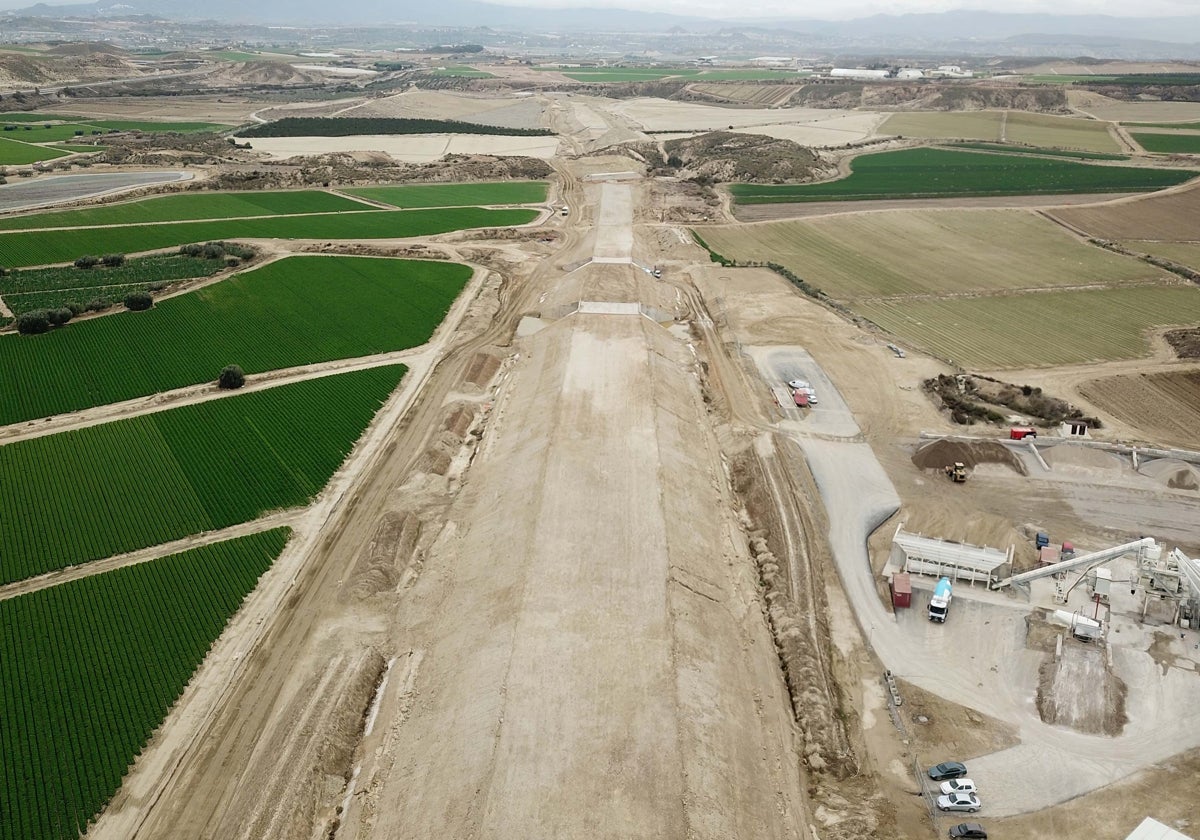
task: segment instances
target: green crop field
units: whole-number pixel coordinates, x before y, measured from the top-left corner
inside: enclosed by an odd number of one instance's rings
[[[1117,76],[1109,75],[1078,75],[1056,74],[1036,74],[1023,77],[1023,81],[1036,83],[1055,84],[1092,83],[1098,84],[1112,81]]]
[[[58,122],[81,122],[86,121],[85,117],[54,112],[8,112],[0,114],[0,124],[7,124],[31,122],[35,123]]]
[[[290,532],[276,529],[200,548],[67,583],[0,602],[0,814],[0,840],[75,840],[116,792],[125,772],[165,718],[233,614],[283,549]]]
[[[821,183],[797,185],[734,184],[730,190],[739,204],[899,198],[1149,191],[1181,183],[1197,175],[1187,171],[1101,165],[1023,156],[923,148],[863,155],[851,161],[852,174],[847,178]]]
[[[1156,128],[1190,130],[1200,130],[1200,122],[1194,121],[1189,122],[1183,121],[1177,122],[1123,122],[1122,125],[1131,128]]]
[[[40,212],[17,216],[0,216],[0,231],[108,225],[143,225],[156,222],[203,220],[279,215],[296,215],[374,210],[371,206],[317,189],[288,192],[186,193],[161,196],[76,210]]]
[[[1186,285],[1067,291],[976,297],[953,297],[913,300],[860,301],[853,309],[890,332],[960,366],[978,370],[1066,365],[1146,356],[1151,350],[1145,332],[1154,328],[1175,325],[1189,326],[1200,322],[1200,288]]]
[[[1162,133],[1132,132],[1133,139],[1148,152],[1155,153],[1180,154],[1200,154],[1200,133]]]
[[[1120,161],[1126,161],[1130,159],[1128,155],[1100,153],[1071,150],[1021,146],[997,143],[977,142],[959,142],[948,145],[952,148],[985,151],[992,151],[1010,154],[1043,156],[1069,158],[1083,160]]]
[[[8,133],[0,137],[0,165],[16,165],[21,166],[65,156],[67,151],[55,149],[10,139],[10,134],[15,137],[15,133]],[[26,132],[20,132],[23,136]]]
[[[447,67],[438,67],[431,71],[431,75],[438,76],[472,78],[495,78],[494,75],[488,72],[465,66],[451,66]]]
[[[0,560],[0,584],[256,519],[267,511],[306,505],[324,487],[403,376],[405,367],[394,365],[334,375],[232,396],[53,435],[11,443],[0,447],[0,535],[6,550]]]
[[[773,262],[782,264],[802,279],[834,298],[845,301],[885,296],[936,295],[1051,288],[1056,286],[1115,285],[1173,282],[1173,276],[1138,260],[1085,244],[1055,223],[1023,210],[980,210],[966,212],[933,210],[843,215],[815,219],[701,228],[700,233],[708,246],[725,257],[744,262]]]
[[[238,363],[249,375],[287,367],[406,349],[426,342],[472,274],[468,267],[452,263],[347,257],[303,256],[281,260],[185,295],[165,300],[146,312],[124,312],[65,326],[39,336],[0,336],[0,425],[116,402],[216,379],[222,366]]]
[[[149,289],[153,286],[180,280],[210,276],[225,267],[224,260],[172,254],[129,259],[121,266],[114,268],[99,266],[88,269],[65,267],[13,271],[0,279],[0,296],[16,315],[35,309],[57,308],[74,302],[85,307],[92,301],[103,299],[113,302],[123,299],[124,294],[135,289]]]
[[[493,182],[488,183],[434,184],[402,185],[346,189],[346,193],[387,204],[400,208],[426,208],[479,205],[541,204],[546,202],[548,185],[544,182]]]
[[[45,143],[66,141],[74,139],[78,136],[87,136],[94,134],[105,134],[101,128],[75,124],[50,124],[27,122],[19,125],[17,131],[6,131],[3,136],[12,139],[30,143]]]
[[[80,255],[116,252],[135,253],[206,241],[257,238],[319,239],[323,240],[400,238],[435,234],[471,228],[526,224],[537,217],[536,211],[523,209],[486,209],[468,207],[425,210],[371,211],[348,213],[190,222],[105,228],[81,228],[48,232],[26,231],[0,234],[0,253],[8,267],[23,267],[72,262]]]

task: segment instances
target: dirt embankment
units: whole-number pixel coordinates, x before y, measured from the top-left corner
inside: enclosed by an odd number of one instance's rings
[[[1200,359],[1200,328],[1169,330],[1164,337],[1179,359]]]
[[[1128,719],[1125,708],[1127,685],[1108,667],[1105,648],[1098,642],[1085,643],[1071,638],[1064,628],[1061,656],[1052,655],[1040,668],[1036,702],[1040,717],[1045,723],[1066,726],[1087,734],[1120,735]]]

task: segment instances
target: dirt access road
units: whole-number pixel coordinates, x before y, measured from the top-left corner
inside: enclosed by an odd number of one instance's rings
[[[218,695],[176,710],[90,836],[132,838],[714,837],[810,837],[792,714],[748,550],[701,394],[698,363],[686,340],[640,314],[639,304],[670,311],[679,295],[630,264],[593,264],[565,276],[560,266],[596,255],[597,244],[629,242],[636,185],[582,184],[568,173],[561,198],[575,209],[555,259],[518,266],[501,282],[484,285],[451,344],[402,413],[385,410],[359,458],[363,466],[320,534],[280,563],[294,574],[281,607],[268,617],[247,604],[261,628],[236,621],[213,657],[242,663]],[[607,302],[613,314],[550,315],[582,300]],[[519,319],[537,313],[545,327],[509,345]],[[204,684],[211,661],[193,684]]]

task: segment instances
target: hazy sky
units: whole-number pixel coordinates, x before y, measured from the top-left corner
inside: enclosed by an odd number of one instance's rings
[[[484,0],[504,5],[557,8],[622,8],[724,18],[775,17],[830,19],[843,19],[879,13],[900,14],[908,12],[937,12],[955,9],[968,9],[1013,12],[1037,12],[1059,14],[1108,14],[1117,16],[1144,17],[1200,14],[1200,0],[1026,0],[839,0],[835,2],[810,0],[667,0]],[[22,8],[34,4],[38,0],[0,0],[0,9]],[[88,0],[43,0],[53,5]],[[1194,40],[1200,41],[1200,32],[1196,32]]]
[[[879,13],[936,12],[958,9],[1061,14],[1108,14],[1119,16],[1141,17],[1200,14],[1200,0],[1044,0],[839,0],[835,2],[807,0],[648,0],[486,0],[490,2],[526,7],[581,8],[623,8],[713,17],[782,17],[828,19],[842,19]],[[1194,36],[1200,42],[1200,31]]]

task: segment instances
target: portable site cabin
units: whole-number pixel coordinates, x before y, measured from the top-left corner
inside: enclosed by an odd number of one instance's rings
[[[905,572],[897,572],[892,575],[891,582],[891,588],[893,608],[907,608],[911,606],[911,596],[912,592],[910,575]]]

